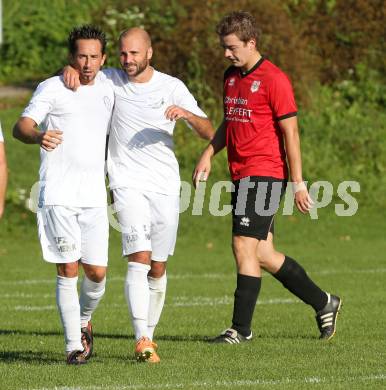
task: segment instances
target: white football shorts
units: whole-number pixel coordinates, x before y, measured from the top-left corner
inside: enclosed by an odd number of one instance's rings
[[[179,195],[169,195],[137,190],[130,188],[122,187],[113,190],[114,204],[122,234],[122,244],[123,256],[142,251],[152,251],[151,259],[155,261],[167,261],[168,255],[173,255],[175,247],[179,216]]]
[[[37,211],[38,231],[44,260],[51,263],[67,263],[74,262],[79,260],[83,263],[99,266],[107,266],[108,258],[108,249],[109,227],[107,207],[92,207],[88,208],[80,207],[50,206],[44,206]]]

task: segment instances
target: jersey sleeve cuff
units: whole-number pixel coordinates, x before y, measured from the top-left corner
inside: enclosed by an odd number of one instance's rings
[[[25,111],[19,116],[29,118],[33,120],[36,124],[38,127],[41,124],[44,118],[41,119],[36,115],[32,113],[32,114],[26,111]]]
[[[284,115],[282,115],[276,118],[277,120],[278,121],[292,117],[297,116],[297,111],[293,112],[291,112]]]

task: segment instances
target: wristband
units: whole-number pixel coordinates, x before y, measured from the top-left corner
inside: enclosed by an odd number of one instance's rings
[[[295,182],[292,183],[293,189],[294,194],[295,194],[300,191],[304,191],[303,190],[307,191],[307,187],[304,181],[300,182],[297,183]]]

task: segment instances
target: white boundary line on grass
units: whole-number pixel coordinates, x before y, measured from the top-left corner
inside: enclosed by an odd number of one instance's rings
[[[45,306],[15,306],[10,310],[21,311],[31,312],[36,311],[50,311],[58,308],[54,305],[47,305]]]
[[[221,297],[217,297],[213,298],[209,297],[176,297],[174,302],[168,303],[164,306],[175,307],[215,306],[222,305],[229,305],[233,303],[233,297],[229,296],[225,296]],[[6,307],[5,310],[10,310],[27,312],[40,311],[47,311],[56,310],[56,305],[37,306],[25,305],[18,305],[11,307]],[[261,300],[256,303],[259,305],[292,304],[299,303],[302,301],[295,299],[275,299]],[[113,304],[115,303],[106,305],[109,308],[125,308],[128,307],[124,304]],[[2,297],[0,294],[0,300]]]
[[[203,306],[207,306],[228,305],[233,304],[234,298],[233,296],[214,297],[193,296],[195,297],[174,297],[175,302],[167,303],[166,306],[181,307]],[[258,305],[286,304],[300,303],[300,300],[295,299],[291,298],[286,299],[278,298],[271,298],[273,299],[259,300],[257,302]]]
[[[168,274],[168,279],[174,280],[195,279],[214,279],[233,278],[235,277],[233,273],[222,274],[216,273],[196,274]],[[367,274],[386,273],[386,268],[376,268],[374,269],[346,270],[330,270],[310,271],[309,273],[313,275],[323,275],[346,274]],[[22,285],[45,284],[54,284],[57,279],[53,278],[51,279],[29,279],[13,281],[1,281],[2,286],[9,285]],[[122,281],[126,278],[118,276],[108,278],[107,279],[108,282],[118,281]]]
[[[0,294],[0,299],[14,299],[18,298],[27,299],[41,298],[45,299],[50,298],[55,298],[55,293],[29,293],[17,292],[13,292],[15,293],[10,293]]]
[[[277,386],[291,384],[299,384],[318,385],[321,383],[329,384],[340,383],[359,382],[378,381],[386,381],[386,373],[382,374],[377,374],[366,376],[361,376],[345,378],[331,378],[309,377],[298,379],[294,379],[286,378],[274,380],[249,380],[219,381],[199,381],[187,383],[144,384],[132,385],[99,386],[63,387],[38,388],[33,390],[130,390],[153,389],[181,389],[195,387],[211,388],[218,387],[222,388],[235,387],[249,387],[261,385],[262,386]]]

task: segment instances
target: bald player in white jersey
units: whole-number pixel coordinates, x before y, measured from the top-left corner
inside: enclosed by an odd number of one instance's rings
[[[133,28],[123,32],[119,39],[120,62],[123,70],[109,69],[102,71],[112,83],[115,94],[115,104],[112,121],[109,145],[108,170],[110,185],[113,190],[114,202],[122,232],[123,255],[128,258],[128,269],[125,282],[125,294],[134,329],[136,341],[135,354],[138,361],[156,363],[160,361],[153,338],[154,330],[158,322],[163,308],[166,290],[166,263],[169,255],[173,254],[178,226],[180,181],[178,164],[173,149],[173,131],[177,120],[182,119],[203,139],[211,139],[214,132],[212,125],[183,82],[178,79],[157,71],[149,65],[152,55],[151,41],[147,32],[139,28]],[[67,68],[64,75],[68,86],[76,88],[77,74]]]
[[[7,183],[7,166],[5,150],[4,145],[4,139],[1,126],[1,122],[0,125],[0,219],[2,218],[4,210],[5,203],[5,199]]]
[[[73,30],[69,37],[69,48],[73,66],[79,71],[81,86],[76,92],[67,89],[60,77],[53,77],[41,83],[14,128],[14,136],[24,143],[39,144],[41,157],[38,220],[38,229],[44,260],[56,264],[57,272],[56,295],[57,303],[64,331],[67,363],[77,365],[86,363],[92,354],[93,344],[91,317],[105,291],[106,271],[108,256],[108,232],[107,199],[105,185],[105,158],[106,142],[114,100],[114,93],[105,77],[101,78],[99,71],[105,59],[106,38],[102,31],[92,26],[83,26]],[[85,271],[79,299],[77,288],[79,262]]]

